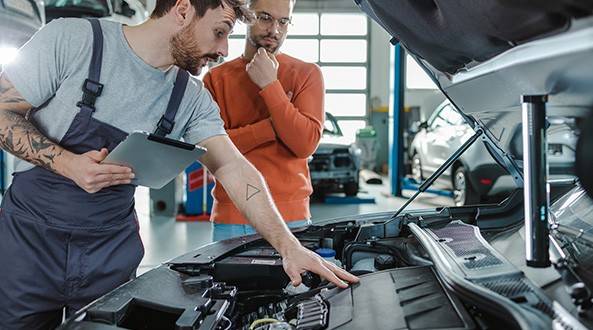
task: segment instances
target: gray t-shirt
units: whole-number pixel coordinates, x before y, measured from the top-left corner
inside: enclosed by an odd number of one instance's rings
[[[84,19],[69,18],[55,20],[44,27],[20,50],[17,60],[5,67],[5,74],[22,96],[37,109],[32,115],[40,130],[49,138],[58,143],[62,139],[79,109],[75,104],[82,99],[82,84],[87,79],[92,50],[92,32],[90,23]],[[133,52],[124,36],[121,24],[113,22],[101,20],[104,39],[101,81],[104,85],[102,94],[97,100],[94,118],[129,133],[136,130],[154,132],[158,121],[165,112],[173,87],[178,68],[173,66],[165,72],[147,64]],[[196,144],[212,136],[226,134],[220,116],[218,107],[200,80],[192,78],[189,82],[182,102],[175,119],[175,127],[169,138],[178,139],[182,138],[189,143]],[[34,167],[30,163],[18,160],[15,171],[23,171]]]

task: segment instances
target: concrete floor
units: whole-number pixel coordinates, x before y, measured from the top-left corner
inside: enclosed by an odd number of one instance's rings
[[[139,188],[136,195],[137,203],[137,210],[140,223],[140,232],[145,248],[145,255],[137,272],[141,274],[175,257],[211,242],[211,224],[207,222],[176,222],[173,218],[163,217],[150,217],[149,206],[148,189]],[[396,211],[408,198],[389,197],[389,185],[363,185],[361,187],[361,196],[374,196],[376,204],[357,204],[335,205],[316,203],[311,204],[312,221],[320,220],[355,214],[361,214],[388,211]],[[431,208],[446,205],[453,205],[452,199],[427,193],[419,196],[407,209],[420,209]],[[414,191],[404,191],[404,196],[411,196]]]

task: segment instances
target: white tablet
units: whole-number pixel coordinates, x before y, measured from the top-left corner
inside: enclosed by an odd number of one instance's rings
[[[122,165],[131,167],[135,175],[132,184],[144,186],[155,189],[160,189],[172,180],[201,156],[206,153],[206,149],[201,147],[179,141],[157,136],[144,132],[135,131],[131,134],[112,151],[102,163]]]

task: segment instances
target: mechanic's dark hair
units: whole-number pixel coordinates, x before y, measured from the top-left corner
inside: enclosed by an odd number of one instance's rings
[[[249,10],[245,0],[190,0],[190,2],[195,9],[197,17],[201,19],[209,9],[215,9],[221,6],[229,6],[233,8],[237,19],[245,23],[250,23],[253,19],[253,13]],[[172,9],[178,0],[157,0],[156,5],[150,17],[153,18],[160,18],[166,14]]]
[[[248,0],[248,4],[250,7],[254,5],[257,1],[258,0]],[[294,4],[292,5],[296,4],[296,0],[289,0]]]

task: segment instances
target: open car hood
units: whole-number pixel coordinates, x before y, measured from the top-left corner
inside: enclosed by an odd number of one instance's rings
[[[593,106],[593,18],[593,0],[483,0],[475,1],[445,0],[355,0],[358,6],[393,37],[392,43],[399,43],[412,55],[455,106],[467,117],[470,125],[484,129],[488,137],[489,151],[497,161],[518,178],[517,185],[521,184],[520,165],[521,155],[516,155],[510,146],[516,145],[521,139],[521,103],[521,95],[549,95],[548,116],[584,117]]]
[[[515,110],[520,107],[520,96],[530,94],[548,94],[550,98],[549,106],[560,108],[562,115],[573,115],[572,110],[578,114],[579,108],[590,108],[593,104],[593,95],[590,91],[593,81],[593,0],[483,0],[477,1],[443,0],[409,1],[401,0],[355,0],[359,7],[393,36],[393,43],[400,42],[422,65],[442,90],[462,112],[469,114],[474,112]]]

